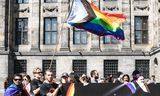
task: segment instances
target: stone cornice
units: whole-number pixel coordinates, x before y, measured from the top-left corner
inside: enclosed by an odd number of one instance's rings
[[[15,55],[18,56],[54,56],[52,55],[57,56],[151,56],[149,52],[54,52],[56,53],[48,52],[15,52]]]

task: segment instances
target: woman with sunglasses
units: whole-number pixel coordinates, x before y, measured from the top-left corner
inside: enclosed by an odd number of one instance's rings
[[[23,93],[24,93],[22,89],[22,76],[18,74],[15,74],[13,79],[13,83],[6,89],[4,96],[24,96]]]

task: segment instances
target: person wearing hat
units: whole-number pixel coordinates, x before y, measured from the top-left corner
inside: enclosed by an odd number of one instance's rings
[[[70,83],[70,81],[68,73],[65,72],[63,73],[62,74],[60,81],[62,84]]]

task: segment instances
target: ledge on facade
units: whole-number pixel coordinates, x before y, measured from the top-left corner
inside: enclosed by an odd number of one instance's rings
[[[69,52],[63,51],[65,52],[60,51],[62,52],[54,52],[56,53],[48,52],[15,52],[15,55],[18,56],[150,56],[150,53],[148,52],[134,52],[136,51],[132,52],[80,52],[82,51],[74,52]]]
[[[160,52],[160,47],[156,48],[155,48],[151,50],[150,54],[153,55],[154,55]]]
[[[9,51],[4,51],[0,50],[0,55],[8,55],[9,53]]]
[[[66,51],[70,52],[70,49],[68,48],[60,48],[60,51]]]

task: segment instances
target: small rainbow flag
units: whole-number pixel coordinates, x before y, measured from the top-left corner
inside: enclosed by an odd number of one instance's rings
[[[101,11],[95,6],[91,3],[86,1],[87,0],[74,0],[70,13],[67,20],[67,23],[75,27],[80,29],[84,29],[90,32],[100,36],[110,35],[115,37],[117,39],[122,40],[126,39],[124,37],[124,33],[122,29],[120,28],[120,24],[126,20],[126,17],[122,14],[110,14],[106,12]]]
[[[66,96],[75,96],[75,90],[74,83],[71,83],[68,89]]]

